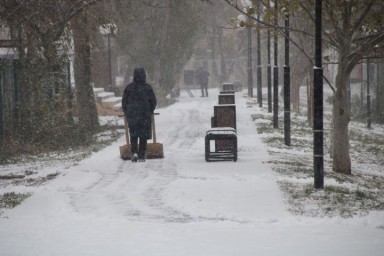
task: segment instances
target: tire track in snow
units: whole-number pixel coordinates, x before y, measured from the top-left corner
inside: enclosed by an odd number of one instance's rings
[[[202,124],[207,122],[200,112],[196,110],[189,110],[183,117],[181,121],[177,123],[177,125],[171,129],[168,135],[166,142],[167,146],[167,150],[174,152],[176,154],[181,150],[188,150],[195,143],[197,139],[204,138],[206,130]]]
[[[204,138],[205,132],[208,128],[212,111],[202,112],[207,109],[212,109],[212,106],[205,106],[198,102],[194,107],[183,111],[175,108],[168,109],[167,115],[177,118],[176,122],[164,123],[167,119],[160,120],[158,127],[162,127],[159,138],[164,147],[165,158],[149,160],[144,163],[132,163],[128,161],[122,161],[118,164],[104,163],[105,167],[101,166],[96,169],[85,171],[96,172],[101,177],[90,185],[77,192],[69,192],[73,209],[79,214],[125,218],[132,221],[147,222],[181,223],[201,221],[213,222],[220,221],[226,221],[242,223],[247,223],[251,220],[233,218],[193,215],[172,205],[166,195],[167,190],[172,182],[183,179],[178,172],[179,161],[187,157],[192,147],[196,145],[196,141]]]
[[[180,149],[187,149],[201,136],[201,123],[206,122],[205,118],[197,109],[193,109],[186,112],[181,112],[177,115],[180,119],[172,128],[167,130],[167,140],[163,143],[166,151],[164,159],[160,159],[148,160],[144,163],[132,163],[129,161],[122,161],[117,168],[102,168],[95,170],[100,177],[97,181],[77,192],[70,192],[71,205],[76,212],[80,214],[110,215],[122,217],[137,221],[189,222],[195,220],[189,215],[171,207],[165,203],[163,198],[164,192],[168,185],[178,178],[177,165],[181,154]]]
[[[113,207],[113,201],[116,199],[122,199],[119,195],[121,187],[121,184],[124,180],[125,172],[130,170],[124,170],[124,169],[121,163],[116,170],[107,167],[96,170],[91,170],[96,172],[101,177],[92,184],[79,191],[69,193],[71,200],[71,204],[75,211],[79,213],[92,213],[96,214],[109,212],[107,210]]]

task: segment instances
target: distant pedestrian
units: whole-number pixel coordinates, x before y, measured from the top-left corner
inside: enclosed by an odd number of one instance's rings
[[[210,76],[209,72],[205,70],[200,66],[197,71],[197,72],[196,76],[199,84],[200,84],[201,88],[201,97],[208,97],[208,84],[209,76]],[[205,96],[204,94],[205,91]]]
[[[146,82],[146,74],[145,69],[141,67],[134,68],[133,81],[126,86],[122,100],[122,105],[128,124],[130,135],[132,160],[133,162],[140,161],[145,161],[147,144],[147,140],[152,138],[151,130],[152,120],[152,116],[157,104],[157,101],[151,85]],[[138,141],[139,143],[139,149],[138,146]]]

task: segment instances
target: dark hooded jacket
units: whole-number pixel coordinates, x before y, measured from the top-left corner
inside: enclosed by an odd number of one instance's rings
[[[197,71],[196,77],[197,75],[198,84],[199,84],[203,86],[207,86],[208,84],[209,74],[210,76],[209,72],[200,67]]]
[[[122,102],[122,107],[126,116],[131,136],[140,137],[148,139],[151,139],[151,127],[152,115],[156,107],[157,103],[155,95],[153,90],[151,86],[146,81],[146,73],[144,68],[134,68],[133,82],[127,85],[124,91]]]

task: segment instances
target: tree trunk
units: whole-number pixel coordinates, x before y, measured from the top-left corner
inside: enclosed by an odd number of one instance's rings
[[[293,77],[292,75],[291,80],[292,80],[291,87],[290,97],[291,99],[291,103],[294,111],[298,113],[300,112],[300,91],[302,80],[303,79],[299,79],[297,76]]]
[[[46,34],[48,35],[42,40],[44,49],[43,53],[45,58],[47,67],[46,70],[46,75],[49,79],[49,82],[42,86],[44,86],[48,93],[48,100],[45,104],[49,107],[51,113],[47,113],[45,117],[49,118],[52,126],[50,130],[57,134],[67,125],[67,117],[65,114],[67,111],[66,105],[65,82],[66,82],[63,61],[64,57],[59,54],[56,46],[53,42],[53,38],[50,34]]]
[[[151,29],[158,30],[159,36],[159,37],[156,43],[156,47],[155,52],[156,56],[154,66],[154,78],[156,82],[159,86],[163,88],[165,86],[163,77],[166,77],[165,70],[161,67],[165,66],[163,62],[165,61],[162,59],[167,59],[162,51],[163,46],[165,45],[169,27],[170,9],[166,8],[165,9],[160,11],[155,8],[151,11],[155,12],[153,14],[154,16],[156,12],[159,16],[156,17],[158,22],[156,26]],[[154,30],[153,33],[157,33]]]
[[[347,83],[350,72],[348,72],[347,65],[341,61],[338,67],[338,72],[336,78],[336,91],[334,96],[333,105],[333,171],[346,174],[351,174],[351,162],[349,154],[349,136],[348,126],[350,119],[350,112],[348,104],[348,98]]]
[[[19,89],[20,93],[19,98],[20,105],[19,106],[20,111],[17,118],[19,122],[16,125],[17,134],[21,140],[25,143],[33,141],[34,139],[40,123],[37,117],[40,108],[38,106],[41,101],[37,95],[41,93],[39,86],[39,81],[37,77],[39,76],[39,69],[35,63],[39,63],[36,50],[37,46],[35,37],[30,32],[30,28],[26,26],[26,39],[22,41],[20,39],[21,33],[19,33],[18,38],[21,42],[18,46],[18,51],[20,63],[20,85]]]
[[[14,87],[13,78],[14,74],[13,65],[13,60],[5,58],[1,60],[1,65],[0,72],[1,70],[2,88],[2,103],[3,120],[1,120],[3,123],[3,129],[5,139],[8,140],[13,137],[14,127],[14,118],[13,120],[15,106],[16,106],[14,91]]]
[[[93,90],[91,83],[91,52],[89,30],[87,27],[87,19],[83,14],[73,22],[74,48],[75,48],[74,69],[74,74],[76,89],[77,106],[79,113],[79,124],[85,129],[92,131],[99,127],[97,112]]]

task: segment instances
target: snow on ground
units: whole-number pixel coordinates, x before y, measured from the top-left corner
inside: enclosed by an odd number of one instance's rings
[[[373,212],[366,216],[347,219],[339,218],[315,218],[295,216],[289,213],[284,197],[277,184],[278,176],[267,164],[269,156],[256,131],[255,123],[250,116],[253,112],[242,92],[236,93],[239,158],[237,162],[204,162],[204,136],[209,127],[218,92],[212,88],[209,98],[191,97],[183,93],[176,104],[164,109],[159,109],[156,124],[158,141],[164,145],[165,159],[148,160],[144,163],[132,163],[119,158],[119,146],[124,144],[125,138],[96,153],[74,166],[55,166],[59,173],[55,179],[37,187],[18,187],[16,192],[29,192],[33,195],[14,209],[4,210],[0,217],[0,241],[1,255],[9,256],[80,255],[127,255],[131,256],[164,255],[202,256],[247,255],[349,255],[382,255],[384,250],[384,212]],[[14,186],[5,186],[0,192],[4,193],[15,191]]]

